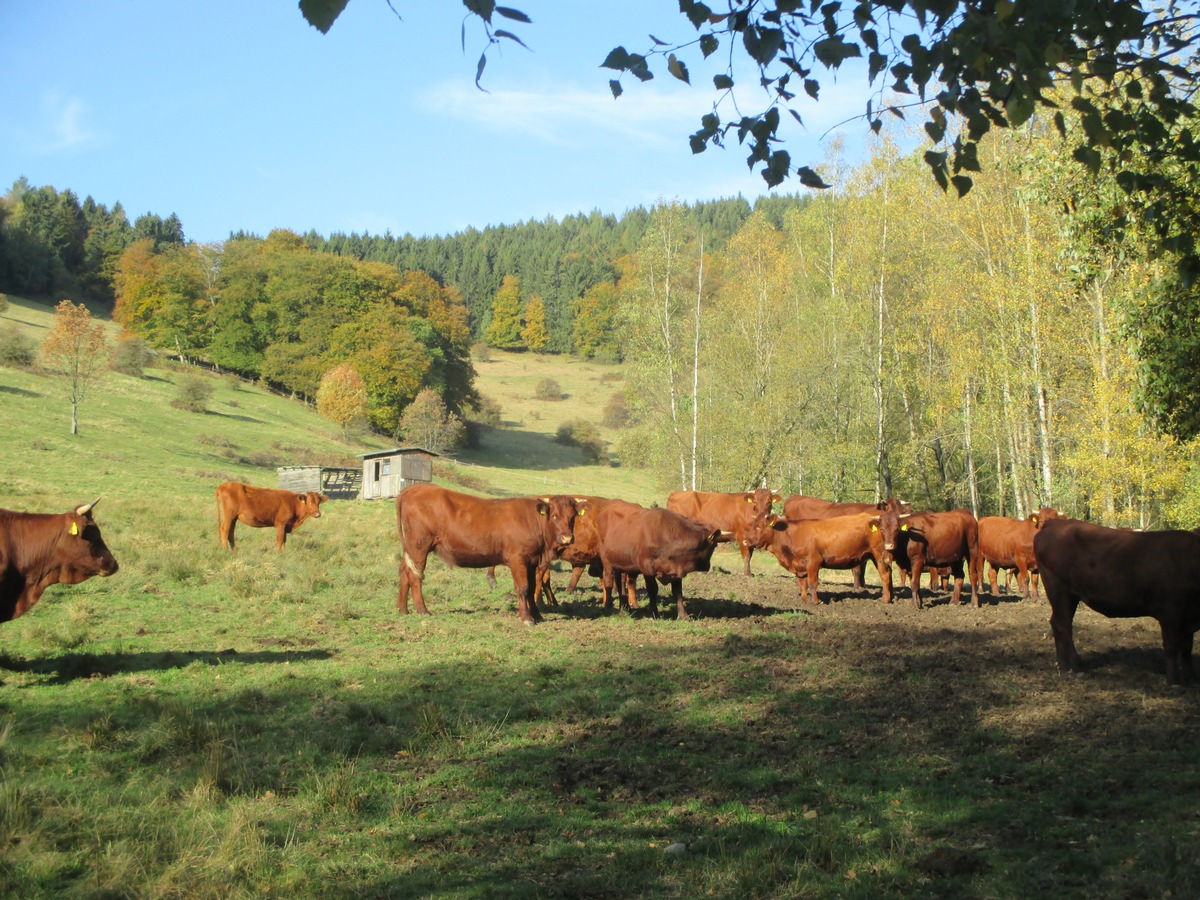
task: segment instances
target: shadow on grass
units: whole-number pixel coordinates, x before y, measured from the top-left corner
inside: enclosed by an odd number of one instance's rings
[[[0,385],[0,393],[6,393],[15,394],[20,396],[34,398],[43,396],[37,392],[22,388],[5,385]]]
[[[71,653],[35,659],[17,659],[0,654],[0,669],[42,675],[53,675],[46,684],[64,684],[80,679],[134,672],[161,671],[186,667],[195,663],[214,666],[232,662],[243,664],[278,664],[332,658],[334,653],[327,650],[269,651],[241,652],[232,649],[213,651],[179,651],[118,653]]]
[[[238,414],[225,413],[214,410],[205,410],[206,415],[230,419],[257,424],[263,424],[263,420],[249,416]]]

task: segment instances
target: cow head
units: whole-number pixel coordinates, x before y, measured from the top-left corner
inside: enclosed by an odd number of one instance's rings
[[[307,517],[317,518],[321,517],[320,504],[328,500],[328,496],[316,491],[311,491],[297,495],[307,512]]]
[[[1031,514],[1027,519],[1034,525],[1035,529],[1040,529],[1045,522],[1057,518],[1061,518],[1061,514],[1055,509],[1051,507],[1042,507],[1039,511]]]
[[[910,514],[900,512],[901,505],[893,498],[887,501],[879,516],[870,521],[870,527],[878,530],[881,534],[884,549],[889,553],[894,552],[901,535],[908,530],[907,520]]]
[[[71,513],[65,515],[64,527],[56,547],[57,561],[59,565],[59,584],[78,584],[96,575],[109,576],[118,571],[119,565],[107,547],[92,514],[98,498],[90,503],[79,506]]]
[[[787,526],[787,520],[772,512],[764,516],[756,517],[752,522],[747,532],[745,543],[755,549],[764,550],[770,546],[773,532],[785,530]]]
[[[578,512],[576,499],[566,496],[557,495],[536,498],[537,513],[545,518],[551,546],[566,546],[572,543],[574,539],[573,533],[574,521]]]

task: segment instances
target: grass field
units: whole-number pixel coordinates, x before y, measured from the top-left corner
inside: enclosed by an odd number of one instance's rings
[[[531,628],[520,625],[509,584],[490,592],[482,573],[430,564],[426,586],[432,617],[397,616],[395,512],[392,503],[331,502],[276,554],[270,530],[240,529],[236,556],[217,548],[213,488],[228,478],[273,485],[275,464],[343,459],[390,442],[346,441],[308,408],[223,378],[204,416],[171,407],[178,371],[158,368],[139,379],[109,373],[81,409],[81,434],[71,438],[63,388],[43,375],[0,368],[1,507],[58,512],[101,494],[96,516],[122,569],[113,577],[49,590],[33,612],[0,628],[0,897],[998,897],[1188,897],[1200,892],[1198,692],[1167,687],[1154,622],[1078,615],[1078,643],[1092,674],[1067,680],[1056,675],[1044,601],[992,600],[978,610],[948,606],[942,593],[923,611],[881,604],[874,589],[858,595],[834,572],[821,608],[800,610],[794,581],[758,555],[747,579],[734,552],[721,549],[713,572],[684,581],[693,622],[600,613],[592,584]],[[503,494],[547,487],[653,500],[658,491],[631,467],[582,466],[549,438],[562,419],[594,417],[614,389],[613,370],[504,354],[479,366],[481,385],[511,425],[469,458],[475,467],[441,464],[439,476]],[[530,398],[545,369],[571,396],[549,409]],[[10,307],[33,329],[45,309]]]

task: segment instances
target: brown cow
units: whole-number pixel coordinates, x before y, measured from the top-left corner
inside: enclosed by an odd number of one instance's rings
[[[528,625],[542,620],[534,592],[539,567],[547,567],[561,548],[573,542],[573,528],[579,508],[587,509],[585,503],[566,496],[490,499],[477,497],[426,483],[406,487],[396,499],[398,529],[403,548],[397,606],[401,613],[407,614],[410,588],[416,613],[428,614],[421,589],[428,555],[432,549],[446,565],[480,569],[504,564],[510,568],[517,597],[519,617]]]
[[[736,542],[743,559],[745,576],[751,575],[750,563],[754,548],[749,542],[749,532],[753,522],[770,514],[773,503],[782,500],[779,493],[763,488],[750,491],[730,493],[695,491],[677,491],[670,494],[667,501],[667,509],[693,519],[712,530],[720,530],[723,541],[731,539]]]
[[[216,490],[219,540],[226,549],[235,550],[234,530],[238,521],[251,527],[275,527],[277,550],[283,552],[286,536],[296,530],[306,519],[321,517],[320,504],[329,498],[315,490],[304,493],[257,487],[237,482],[224,482]]]
[[[657,616],[657,581],[670,585],[677,609],[677,618],[683,621],[690,618],[684,606],[681,580],[691,572],[709,570],[713,551],[722,537],[721,531],[668,509],[643,507],[614,499],[595,517],[599,534],[606,607],[611,608],[611,597],[619,574],[627,575],[627,593],[632,607],[635,577],[638,573],[645,578],[650,614]]]
[[[803,519],[823,519],[865,512],[881,511],[888,508],[888,500],[877,502],[837,502],[809,496],[796,494],[789,497],[783,505],[784,518],[793,521]],[[865,586],[864,577],[864,565],[858,565],[851,568],[854,590],[863,590]],[[911,513],[911,504],[894,500],[900,513]]]
[[[874,562],[880,575],[884,602],[890,603],[892,598],[891,562],[884,550],[877,514],[873,511],[828,518],[793,520],[772,515],[767,518],[754,536],[757,548],[771,551],[784,569],[795,575],[801,587],[802,602],[820,603],[817,592],[820,568],[843,569],[861,568],[868,558]]]
[[[559,547],[556,558],[568,561],[573,566],[568,591],[574,591],[584,569],[594,569],[594,574],[599,574],[600,557],[599,552],[599,536],[595,526],[596,516],[610,499],[596,496],[575,497],[578,510],[573,530],[573,540],[570,544]],[[549,579],[550,569],[548,564],[538,570],[535,597],[539,603],[544,598],[547,605],[557,605],[557,599]],[[489,586],[493,591],[496,587],[495,566],[488,568],[487,576]]]
[[[998,594],[997,577],[999,570],[1016,571],[1019,590],[1025,599],[1031,598],[1030,583],[1032,579],[1032,595],[1038,595],[1038,571],[1033,543],[1037,530],[1047,521],[1060,516],[1053,507],[1045,507],[1025,519],[996,516],[979,518],[979,536],[980,550],[984,561],[990,565],[989,576],[990,593]]]
[[[919,577],[926,567],[949,567],[954,578],[951,603],[960,604],[965,562],[970,581],[972,605],[978,608],[981,567],[977,520],[968,510],[960,509],[947,512],[899,515],[897,505],[893,504],[879,515],[879,525],[883,538],[884,547],[910,579],[913,604],[918,610],[921,606]]]
[[[24,614],[37,603],[46,588],[54,584],[78,584],[96,575],[109,576],[118,571],[119,565],[107,547],[91,513],[98,499],[91,503],[82,505],[71,512],[61,514],[27,513],[0,509],[0,622],[12,620]]]
[[[1050,619],[1060,671],[1082,671],[1082,664],[1073,640],[1073,618],[1080,601],[1105,617],[1122,618],[1149,616],[1160,622],[1168,683],[1177,684],[1196,680],[1191,658],[1195,633],[1200,627],[1200,537],[1189,531],[1138,532],[1103,527],[1065,517],[1045,522],[1034,538],[1034,549],[1052,614]]]

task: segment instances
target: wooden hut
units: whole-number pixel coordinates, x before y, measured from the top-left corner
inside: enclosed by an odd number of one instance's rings
[[[420,447],[404,447],[364,454],[360,455],[363,461],[361,498],[365,499],[392,498],[410,484],[432,481],[432,458],[438,454]]]
[[[296,492],[318,491],[333,499],[359,499],[363,474],[359,469],[322,466],[287,466],[277,468],[279,488]]]

